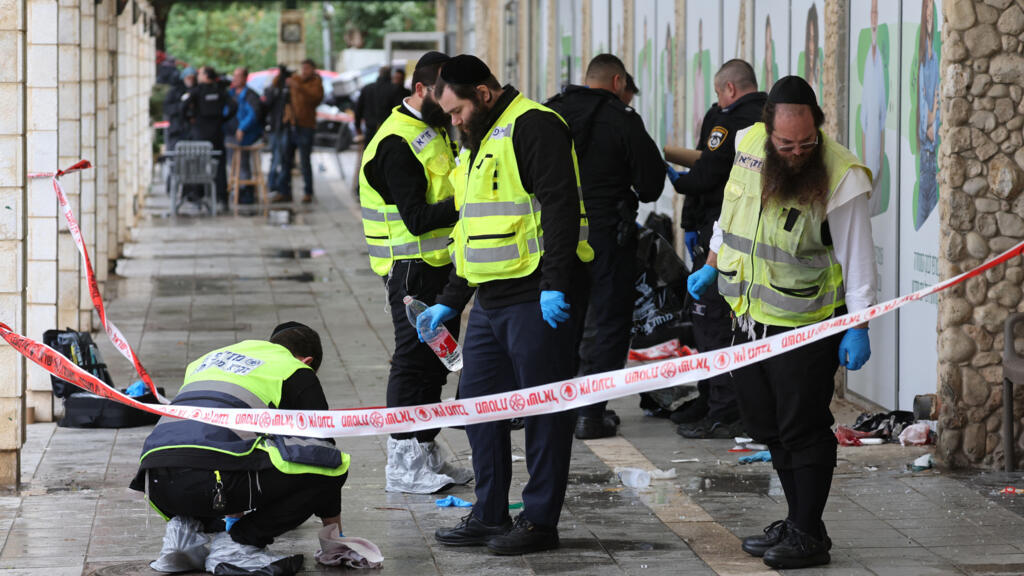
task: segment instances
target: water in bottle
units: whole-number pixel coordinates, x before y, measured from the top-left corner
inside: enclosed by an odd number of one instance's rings
[[[434,352],[449,371],[456,372],[461,370],[462,366],[461,349],[456,340],[442,322],[434,331],[422,335],[423,339]],[[403,299],[406,306],[407,317],[414,328],[417,326],[417,317],[428,308],[426,304],[407,295]]]

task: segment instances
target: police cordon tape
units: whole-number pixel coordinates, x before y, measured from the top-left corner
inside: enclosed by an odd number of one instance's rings
[[[16,333],[0,322],[0,336],[20,353],[52,374],[92,393],[149,412],[175,418],[195,420],[218,426],[258,433],[322,438],[388,434],[480,423],[563,411],[625,396],[698,381],[756,363],[839,333],[969,279],[1024,253],[1024,241],[974,269],[929,287],[862,310],[758,340],[726,348],[503,393],[410,407],[327,410],[228,409],[141,403],[111,387],[48,346]],[[80,241],[80,234],[57,179],[63,172],[59,172],[52,178],[74,236]],[[121,337],[137,369],[142,368],[126,341]],[[90,285],[94,304],[102,305],[102,301]],[[83,243],[80,247],[89,266]]]
[[[81,160],[68,168],[52,173],[28,173],[28,179],[43,178],[50,178],[56,195],[63,212],[68,228],[81,255],[86,272],[88,288],[93,305],[110,340],[117,350],[132,363],[140,378],[160,403],[167,404],[168,400],[160,394],[156,386],[122,333],[107,317],[104,305],[82,234],[64,190],[59,180],[62,175],[91,168],[91,163],[87,160]]]

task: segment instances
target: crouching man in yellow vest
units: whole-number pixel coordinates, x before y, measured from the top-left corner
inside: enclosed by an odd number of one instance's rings
[[[457,219],[450,174],[455,167],[454,149],[446,128],[450,121],[431,94],[440,68],[450,57],[438,52],[429,52],[420,58],[412,75],[413,91],[384,121],[366,147],[359,175],[363,226],[372,270],[383,278],[393,321],[395,341],[386,394],[387,407],[412,406],[439,402],[449,372],[427,345],[420,341],[408,318],[403,300],[407,295],[432,306],[447,282],[452,267],[448,247],[449,235]],[[392,492],[429,493],[472,480],[472,471],[451,465],[441,446],[434,441],[440,430],[434,429],[392,434],[388,440],[384,490]],[[460,320],[456,316],[445,324],[456,339],[459,335]]]
[[[586,241],[587,223],[582,201],[576,158],[567,124],[553,111],[522,96],[514,87],[500,85],[486,65],[473,55],[459,55],[444,65],[434,94],[464,138],[455,179],[455,204],[460,213],[450,244],[455,271],[437,303],[417,318],[421,335],[458,313],[476,292],[464,344],[460,397],[467,398],[522,389],[572,377],[576,372],[577,331],[582,327],[587,273],[583,263],[593,260],[593,252]],[[435,539],[448,546],[486,546],[496,554],[520,554],[558,547],[557,526],[566,491],[575,414],[569,410],[525,418],[526,460],[530,478],[522,493],[524,509],[513,524],[508,515],[508,498],[512,475],[509,421],[466,425],[466,431],[472,450],[477,500],[471,512],[455,527],[436,530]]]
[[[767,99],[762,122],[740,132],[733,166],[725,188],[721,214],[711,241],[708,264],[688,278],[688,291],[697,300],[717,281],[718,290],[733,310],[735,343],[762,338],[873,305],[876,276],[868,197],[872,188],[870,172],[851,152],[821,132],[824,117],[812,89],[804,79],[790,75],[776,82]],[[836,463],[837,442],[830,428],[834,421],[830,408],[836,370],[840,365],[856,371],[871,357],[867,324],[838,335],[732,372],[745,432],[768,447],[788,504],[788,516],[768,526],[762,535],[745,538],[742,549],[775,568],[798,568],[828,563],[831,544],[821,520]]]
[[[199,521],[208,532],[219,532],[212,540],[206,570],[212,573],[217,568],[212,559],[230,559],[229,563],[241,566],[266,556],[265,547],[280,535],[299,526],[314,513],[325,525],[337,524],[340,530],[341,488],[347,477],[350,457],[334,446],[334,440],[266,435],[244,432],[191,420],[162,417],[144,443],[140,468],[130,488],[146,493],[151,505],[167,518],[182,517]],[[277,326],[268,341],[248,340],[210,352],[187,366],[184,382],[171,405],[227,409],[282,409],[325,410],[329,408],[316,373],[323,355],[319,336],[313,329],[293,321]]]

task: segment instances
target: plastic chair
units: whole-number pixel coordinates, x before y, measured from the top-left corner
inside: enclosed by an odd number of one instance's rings
[[[211,143],[206,141],[179,141],[175,146],[173,158],[172,178],[175,183],[172,198],[172,214],[177,215],[180,205],[184,202],[183,193],[185,185],[201,185],[204,189],[204,198],[213,216],[217,216],[216,183],[217,159]]]
[[[263,177],[262,170],[261,152],[264,145],[260,142],[244,146],[231,143],[226,144],[227,149],[232,150],[230,172],[228,179],[228,186],[231,193],[231,202],[234,213],[237,217],[239,202],[239,192],[241,186],[255,186],[261,214],[266,215],[268,201],[267,196],[266,183]],[[241,179],[241,165],[243,153],[248,153],[251,170],[251,175],[249,179]]]

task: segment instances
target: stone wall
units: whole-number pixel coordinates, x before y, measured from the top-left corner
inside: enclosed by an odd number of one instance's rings
[[[940,274],[944,279],[974,267],[1024,239],[1024,195],[1020,194],[1024,180],[1024,98],[1024,0],[946,0],[943,5],[942,98],[939,162],[940,170]],[[1004,322],[1010,312],[1024,310],[1021,288],[1024,276],[1020,256],[939,296],[939,361],[940,435],[937,456],[949,466],[1002,466],[1005,457],[1001,443],[1002,401],[1002,359]],[[1021,417],[1024,413],[1024,381],[1015,390],[1017,467],[1024,461],[1024,440]]]
[[[94,170],[67,175],[63,181],[91,253],[92,261],[101,282],[106,279],[109,259],[118,257],[118,242],[126,239],[148,187],[152,164],[148,101],[155,70],[154,41],[147,28],[152,13],[147,1],[129,3],[119,16],[115,0],[0,0],[0,99],[0,320],[16,331],[38,340],[46,329],[73,325],[88,330],[93,317],[79,256],[60,212],[49,179],[26,179],[27,172],[50,172],[85,157],[93,162]],[[54,417],[49,374],[25,361],[5,344],[0,343],[0,489],[18,484],[20,452],[30,411],[38,421]]]

